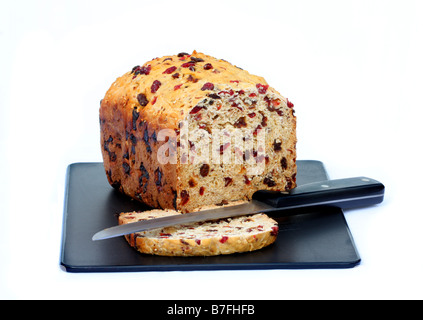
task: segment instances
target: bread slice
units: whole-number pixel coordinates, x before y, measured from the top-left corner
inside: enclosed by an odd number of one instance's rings
[[[245,252],[257,250],[272,244],[276,240],[279,228],[277,222],[264,214],[260,213],[254,215],[188,224],[155,229],[147,231],[134,233],[124,236],[130,245],[142,253],[164,256],[211,256]],[[179,212],[172,210],[153,210],[142,212],[133,212],[121,213],[119,216],[119,224],[125,224],[139,221],[180,214]]]

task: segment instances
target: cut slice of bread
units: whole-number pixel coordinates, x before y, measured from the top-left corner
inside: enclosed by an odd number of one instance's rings
[[[245,252],[257,250],[272,244],[276,240],[279,228],[277,222],[264,214],[260,213],[254,215],[237,217],[205,222],[200,222],[161,228],[131,234],[124,236],[130,245],[142,253],[165,256],[210,256]],[[142,212],[133,212],[121,213],[119,217],[119,224],[126,224],[142,220],[153,219],[166,216],[176,215],[181,213],[171,210],[153,210]]]

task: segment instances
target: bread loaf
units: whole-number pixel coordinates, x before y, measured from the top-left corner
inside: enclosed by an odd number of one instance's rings
[[[191,54],[184,53],[154,59],[129,71],[114,82],[101,102],[100,113],[101,144],[105,170],[109,183],[122,192],[154,208],[171,209],[184,213],[194,211],[210,205],[223,205],[236,200],[249,200],[257,190],[286,191],[296,186],[296,119],[294,115],[293,104],[268,85],[265,80],[227,62],[195,51]]]
[[[126,239],[130,245],[142,253],[166,256],[208,256],[237,253],[252,251],[260,249],[271,244],[276,240],[278,232],[278,226],[276,221],[263,214],[257,214],[249,216],[245,216],[214,221],[168,227],[130,234],[125,236]],[[181,214],[173,210],[153,210],[149,211],[121,213],[119,217],[119,224],[124,224],[148,219],[152,219],[167,216]]]

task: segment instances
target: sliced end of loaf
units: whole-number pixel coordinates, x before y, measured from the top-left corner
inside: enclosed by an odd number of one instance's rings
[[[237,200],[250,200],[255,192],[259,190],[286,191],[296,186],[296,120],[291,103],[271,88],[260,84],[248,86],[241,82],[229,84],[213,84],[213,90],[209,90],[206,97],[192,109],[185,121],[180,123],[180,141],[179,158],[181,162],[179,170],[178,191],[178,209],[187,213],[204,204],[223,204]]]

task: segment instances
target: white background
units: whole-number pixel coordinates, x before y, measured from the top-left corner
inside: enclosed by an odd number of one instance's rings
[[[423,65],[423,2],[417,0],[385,1],[270,1],[266,0],[150,1],[1,1],[0,3],[0,180],[0,298],[17,299],[283,299],[423,299],[423,271],[421,183],[423,177],[421,161]],[[59,267],[65,176],[67,166],[72,162],[101,161],[98,119],[99,102],[116,77],[153,58],[194,49],[231,62],[255,74],[261,75],[274,87],[294,103],[298,122],[298,159],[323,160],[331,179],[364,175],[380,180],[386,187],[386,200],[379,206],[346,212],[346,217],[362,260],[360,265],[352,269],[125,273],[109,274],[69,274]]]

